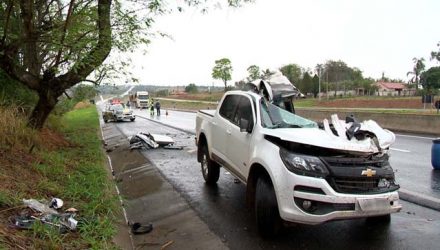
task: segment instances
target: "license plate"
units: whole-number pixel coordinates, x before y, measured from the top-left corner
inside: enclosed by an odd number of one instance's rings
[[[358,198],[357,201],[361,210],[364,211],[378,211],[385,210],[389,209],[390,205],[390,204],[387,198],[373,198],[375,199],[369,198]]]

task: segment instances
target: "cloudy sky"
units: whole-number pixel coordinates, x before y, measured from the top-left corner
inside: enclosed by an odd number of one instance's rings
[[[225,57],[231,59],[234,71],[231,83],[247,77],[247,67],[253,64],[257,65],[262,69],[276,69],[291,62],[313,69],[317,63],[322,63],[328,60],[344,60],[349,66],[361,68],[365,76],[379,78],[384,71],[387,77],[407,80],[406,73],[412,69],[412,57],[425,57],[428,66],[436,64],[429,60],[430,52],[437,49],[436,45],[440,40],[439,28],[440,24],[440,1],[436,0],[315,0],[256,0],[256,2],[237,9],[226,8],[213,10],[206,14],[193,10],[163,16],[157,19],[155,28],[170,34],[172,38],[156,38],[148,48],[148,54],[136,53],[132,55],[134,76],[138,78],[141,84],[174,85],[186,85],[193,82],[199,85],[211,85],[222,86],[222,83],[211,78],[211,72],[215,60]]]

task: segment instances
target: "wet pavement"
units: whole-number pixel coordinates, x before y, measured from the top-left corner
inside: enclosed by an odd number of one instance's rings
[[[431,151],[432,141],[435,137],[434,136],[401,134],[396,132],[396,141],[392,146],[390,151],[391,155],[390,161],[396,173],[396,180],[401,186],[403,190],[407,190],[427,196],[440,199],[440,170],[433,170],[431,163]],[[147,118],[152,119],[171,126],[180,128],[188,132],[195,133],[195,121],[196,113],[191,112],[169,111],[169,116],[147,116],[145,111],[134,110],[135,114]]]
[[[227,248],[218,236],[211,232],[208,227],[173,187],[161,174],[153,163],[144,157],[139,150],[130,150],[127,138],[118,128],[119,124],[115,123],[102,124],[102,132],[107,153],[111,160],[109,166],[114,177],[118,193],[124,208],[125,220],[131,225],[138,222],[145,226],[152,222],[153,230],[146,234],[131,234],[129,239],[123,238],[123,233],[118,232],[118,236],[115,240],[119,247],[126,249],[164,249],[164,245],[168,249],[214,249],[221,250]],[[129,232],[127,224],[118,222],[119,230]]]
[[[309,249],[353,249],[438,249],[438,240],[440,236],[440,212],[402,201],[403,209],[400,213],[393,214],[391,223],[387,225],[377,225],[368,223],[365,219],[342,221],[336,221],[317,226],[297,225],[286,229],[278,238],[271,240],[262,240],[257,233],[253,216],[247,208],[245,202],[245,186],[240,183],[235,183],[232,175],[222,169],[220,179],[217,186],[211,187],[205,185],[200,169],[200,165],[196,160],[196,149],[193,135],[146,120],[138,118],[134,123],[126,122],[115,124],[127,136],[132,135],[140,131],[146,131],[168,135],[176,141],[176,145],[184,146],[184,150],[170,150],[164,149],[142,150],[143,154],[156,166],[164,177],[181,195],[209,227],[215,233],[232,249],[290,249],[294,248]]]

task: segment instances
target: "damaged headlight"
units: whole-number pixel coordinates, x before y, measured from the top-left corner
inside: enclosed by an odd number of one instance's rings
[[[280,148],[280,156],[284,164],[288,170],[297,174],[301,175],[305,175],[313,177],[326,177],[329,173],[327,169],[319,158],[317,157],[293,153],[283,148]]]

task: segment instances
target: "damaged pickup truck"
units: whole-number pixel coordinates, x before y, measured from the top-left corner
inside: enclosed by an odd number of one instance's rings
[[[253,83],[250,91],[230,91],[225,94],[216,110],[199,110],[196,120],[196,142],[198,149],[198,160],[201,164],[202,174],[207,184],[214,184],[219,180],[220,166],[224,167],[246,185],[247,202],[255,211],[257,226],[261,236],[274,236],[285,222],[312,224],[318,224],[333,220],[372,217],[379,221],[389,222],[390,214],[401,210],[398,193],[399,185],[395,184],[394,172],[390,165],[388,151],[395,138],[393,133],[380,127],[376,122],[370,120],[359,123],[352,116],[340,121],[336,114],[331,117],[331,123],[327,120],[319,123],[306,119],[295,114],[292,99],[300,94],[287,79],[279,75],[267,80],[260,80]]]

